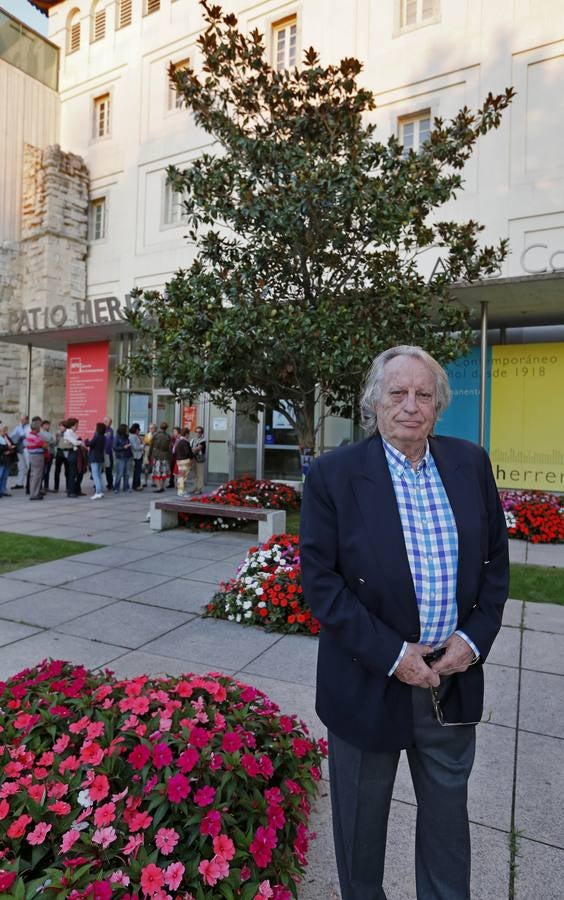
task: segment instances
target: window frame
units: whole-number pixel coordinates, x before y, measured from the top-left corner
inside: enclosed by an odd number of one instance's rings
[[[107,226],[108,220],[108,202],[107,195],[90,198],[88,205],[88,243],[99,243],[107,240],[108,230]],[[96,210],[102,209],[101,216],[101,233],[96,237]]]
[[[81,29],[80,8],[74,8],[69,14],[67,21],[67,29],[66,56],[76,53],[80,50],[81,40]],[[73,47],[73,38],[74,34],[78,35],[78,40],[76,46]]]
[[[161,230],[176,228],[186,224],[184,217],[184,212],[181,206],[181,200],[176,200],[178,193],[173,190],[172,186],[167,179],[166,173],[164,173],[163,182],[161,212]],[[178,209],[178,218],[174,217],[174,209]]]
[[[433,113],[431,108],[428,107],[421,110],[403,115],[397,117],[397,138],[400,144],[404,147],[403,156],[406,157],[411,149],[417,154],[420,152],[422,143],[420,136],[420,130],[419,123],[427,119],[429,120],[429,136],[433,129]],[[403,138],[403,130],[406,124],[417,124],[416,135],[414,130],[414,137],[413,146],[406,150]]]
[[[441,15],[440,0],[431,0],[433,7],[432,14],[426,18],[422,18],[423,6],[424,0],[415,0],[416,4],[416,15],[415,22],[409,24],[405,23],[405,16],[407,0],[395,0],[394,17],[394,37],[402,35],[418,29],[439,23],[441,19]]]
[[[300,40],[299,16],[297,11],[293,11],[282,17],[273,19],[270,23],[270,44],[271,42],[270,64],[275,71],[287,71],[296,67],[299,63],[301,45]],[[286,31],[290,38],[290,27],[295,24],[296,33],[295,50],[295,60],[291,64],[289,60],[289,42],[285,54],[288,58],[288,65],[278,66],[278,35]]]
[[[92,44],[97,43],[105,38],[107,34],[107,20],[106,9],[103,5],[103,0],[97,0],[99,1],[93,4],[91,13],[90,36],[90,43]],[[101,24],[101,34],[97,37],[98,24],[99,20]]]
[[[166,83],[167,85],[167,111],[170,113],[174,113],[186,108],[184,98],[171,83],[168,73],[168,63],[165,70]],[[188,55],[187,57],[172,63],[175,71],[177,71],[189,67],[191,63],[190,57]]]
[[[115,30],[118,31],[131,25],[133,20],[133,0],[116,0],[116,11]],[[122,21],[122,11],[126,3],[129,10],[129,17],[128,21]]]
[[[143,0],[143,17],[148,16],[160,11],[161,7],[161,0]],[[149,6],[153,5],[152,10]]]
[[[109,139],[112,135],[112,116],[113,98],[112,91],[108,89],[102,93],[92,98],[92,141],[99,141]],[[98,104],[107,98],[108,105],[105,120],[107,124],[104,133],[100,134],[98,129],[100,118],[98,111]]]

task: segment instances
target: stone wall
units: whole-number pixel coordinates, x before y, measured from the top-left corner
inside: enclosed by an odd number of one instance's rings
[[[86,165],[79,156],[63,152],[57,144],[42,150],[26,144],[24,156],[21,239],[19,244],[12,243],[9,249],[0,247],[1,331],[14,330],[15,315],[26,315],[31,326],[22,330],[31,332],[44,329],[44,310],[59,306],[67,307],[86,296],[87,223],[89,178]],[[32,358],[32,380],[30,413],[42,415],[55,421],[64,415],[66,361],[64,353],[34,348]],[[27,349],[3,343],[0,352],[0,418],[10,423],[27,404]]]

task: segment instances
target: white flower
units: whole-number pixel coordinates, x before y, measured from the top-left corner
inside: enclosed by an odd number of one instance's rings
[[[260,601],[257,605],[258,608],[262,608],[266,607],[266,603],[264,601]]]
[[[262,595],[264,593],[263,588],[259,587],[258,586],[255,590],[255,594],[258,596]]]
[[[242,618],[240,614],[236,614],[238,615],[235,617],[236,622],[240,623]]]
[[[85,790],[80,791],[77,798],[77,802],[84,807],[89,807],[93,805],[93,801],[91,798],[88,789],[83,789]]]

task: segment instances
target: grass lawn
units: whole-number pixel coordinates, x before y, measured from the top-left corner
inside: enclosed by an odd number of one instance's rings
[[[537,602],[549,602],[564,605],[564,568],[548,567],[525,564],[511,564],[511,570],[509,596],[515,599]]]
[[[103,545],[74,541],[6,532],[0,532],[0,574],[21,568],[62,558],[72,555],[97,549]]]

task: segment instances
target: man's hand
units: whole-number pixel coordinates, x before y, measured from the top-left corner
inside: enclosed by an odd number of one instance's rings
[[[458,672],[464,672],[472,663],[474,659],[474,654],[471,648],[467,642],[457,634],[452,634],[445,644],[446,652],[443,656],[431,665],[431,670],[441,676],[448,676]]]
[[[440,678],[438,674],[423,661],[422,657],[432,651],[431,648],[425,645],[412,643],[408,643],[404,655],[393,674],[401,681],[412,686],[427,688],[430,687],[438,687],[440,683]]]

